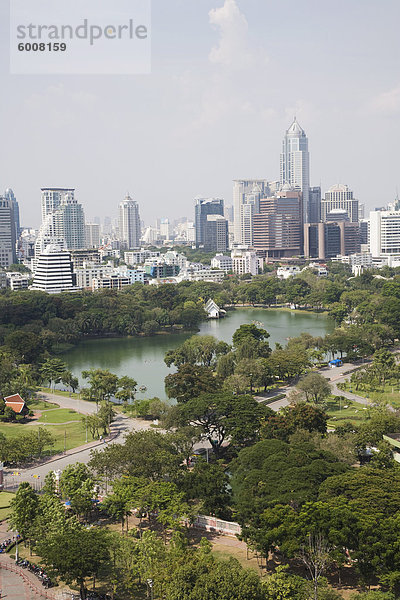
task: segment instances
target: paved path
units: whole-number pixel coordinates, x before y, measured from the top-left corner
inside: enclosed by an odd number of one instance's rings
[[[5,470],[5,482],[7,487],[11,483],[17,485],[23,481],[30,481],[33,486],[41,487],[40,483],[50,471],[63,469],[70,464],[78,462],[88,463],[91,452],[94,448],[103,448],[109,442],[105,440],[104,442],[95,441],[70,450],[63,455],[53,458],[45,463],[24,469],[15,469]],[[126,435],[131,431],[147,430],[151,428],[151,423],[140,419],[130,418],[120,413],[118,413],[111,427],[111,441],[114,443],[123,443]],[[62,408],[69,408],[86,415],[96,413],[97,408],[95,403],[43,392],[38,395],[41,399],[58,404]],[[17,476],[13,476],[13,472],[21,473]]]
[[[332,393],[336,395],[342,395],[348,399],[364,405],[370,405],[371,401],[363,397],[350,392],[340,390],[336,385],[349,379],[351,374],[349,372],[354,371],[365,365],[372,361],[367,360],[362,364],[355,365],[351,363],[345,363],[340,367],[336,367],[333,369],[324,368],[317,371],[319,373],[329,380],[332,386]],[[279,394],[284,393],[287,395],[296,388],[296,384],[278,388],[275,392],[270,392],[264,395],[254,397],[260,402],[265,402],[265,400]],[[279,400],[273,401],[267,404],[271,409],[277,412],[282,408],[289,406],[289,402],[286,397]]]
[[[36,600],[48,598],[55,598],[55,595],[46,594],[45,590],[42,591],[40,582],[33,580],[33,575],[25,573],[22,569],[15,567],[12,560],[7,557],[2,557],[0,564],[0,581],[1,599],[8,600]]]

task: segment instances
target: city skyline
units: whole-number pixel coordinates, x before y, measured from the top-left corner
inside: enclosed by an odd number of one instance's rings
[[[170,219],[190,212],[188,207],[196,195],[231,198],[231,181],[238,178],[266,178],[271,181],[279,178],[279,151],[282,135],[295,113],[310,140],[311,182],[325,190],[338,181],[348,182],[357,197],[371,209],[378,195],[388,202],[395,197],[397,182],[395,142],[397,135],[400,96],[397,69],[399,53],[394,32],[400,9],[395,1],[386,3],[384,14],[375,2],[325,3],[321,6],[309,1],[300,5],[290,0],[284,5],[270,6],[251,0],[207,0],[203,3],[170,1],[168,8],[159,0],[153,0],[153,73],[148,76],[117,77],[106,87],[102,77],[14,76],[7,75],[7,7],[1,6],[2,40],[0,67],[6,92],[1,99],[0,127],[8,142],[1,150],[2,169],[0,186],[13,188],[20,203],[25,225],[39,226],[35,203],[41,185],[75,185],[89,214],[109,215],[110,198],[116,201],[129,189],[143,206],[143,218],[148,223],[153,209],[161,213],[161,198],[148,181],[162,181],[166,192],[162,202],[162,213],[168,203]],[[256,82],[252,95],[243,84],[243,75]],[[263,26],[265,22],[271,23],[266,38]],[[100,142],[94,146],[93,141],[101,129]],[[58,142],[48,144],[50,132]],[[175,43],[168,44],[167,33]],[[295,39],[301,30],[302,40]]]

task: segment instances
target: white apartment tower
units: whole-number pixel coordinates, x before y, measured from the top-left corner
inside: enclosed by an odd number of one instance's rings
[[[74,189],[66,188],[42,188],[42,222],[36,242],[35,247],[35,256],[38,257],[45,249],[49,245],[56,245],[68,249],[81,249],[85,248],[85,219],[82,205],[75,200]]]
[[[74,198],[74,194],[75,190],[71,188],[41,188],[41,201],[42,219],[42,223],[44,222],[48,214],[53,213],[58,209],[64,197],[68,195],[70,199]]]
[[[381,257],[393,257],[400,258],[400,211],[372,211],[370,214],[370,252],[374,258]]]
[[[283,142],[282,151],[280,161],[280,181],[282,186],[287,183],[296,190],[301,190],[303,197],[303,219],[305,223],[310,222],[309,190],[310,186],[309,162],[308,139],[305,132],[300,126],[295,117],[293,122],[286,132]]]
[[[59,293],[65,291],[71,291],[75,290],[73,271],[70,253],[55,245],[48,245],[38,258],[33,283],[30,289],[44,291],[48,293]]]
[[[140,247],[141,230],[140,223],[139,206],[137,202],[127,195],[124,201],[121,202],[119,206],[119,233],[120,241],[126,244],[128,249],[131,249]]]

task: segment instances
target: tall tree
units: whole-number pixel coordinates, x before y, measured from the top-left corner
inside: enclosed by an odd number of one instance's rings
[[[109,547],[108,540],[109,536],[107,530],[95,528],[88,529],[81,527],[58,532],[46,537],[38,542],[38,550],[45,564],[56,571],[60,578],[69,584],[76,582],[80,589],[80,600],[85,600],[87,596],[85,582],[87,577],[97,577],[100,570],[109,561]]]
[[[11,513],[9,519],[9,523],[13,529],[17,530],[22,537],[30,542],[31,541],[34,528],[35,520],[38,514],[39,506],[39,500],[38,496],[27,482],[23,482],[19,487],[17,492],[10,504],[11,508]]]

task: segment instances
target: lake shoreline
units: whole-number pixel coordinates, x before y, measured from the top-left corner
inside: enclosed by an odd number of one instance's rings
[[[88,335],[80,339],[75,343],[67,344],[71,347],[57,354],[65,354],[73,350],[83,343],[93,340],[98,340],[137,339],[145,339],[154,338],[158,336],[174,336],[184,334],[190,334],[197,335],[201,330],[201,326],[206,323],[211,321],[215,322],[223,319],[227,317],[221,317],[221,319],[206,319],[201,323],[199,327],[188,328],[171,326],[170,329],[166,328],[148,335],[142,333],[135,335],[121,335],[112,333],[105,335],[95,335],[97,334]],[[302,314],[329,315],[326,309],[304,308],[292,309],[288,306],[282,306],[255,304],[237,304],[235,305],[227,305],[226,308],[228,314],[237,310],[262,310],[287,312],[293,314]]]
[[[145,394],[138,393],[138,397],[158,397],[166,400],[164,378],[173,371],[167,367],[164,361],[165,353],[178,347],[193,335],[211,335],[220,340],[232,345],[232,335],[241,325],[257,322],[271,335],[268,340],[272,349],[277,342],[284,346],[289,339],[306,332],[314,336],[323,336],[334,329],[334,321],[325,314],[308,311],[273,308],[257,308],[247,306],[229,310],[225,318],[204,320],[196,330],[167,332],[158,333],[152,336],[130,337],[124,336],[86,339],[58,356],[66,363],[67,367],[80,381],[84,388],[86,384],[81,375],[81,371],[98,368],[108,369],[119,377],[127,375],[138,381],[139,386],[144,385],[147,389]]]

